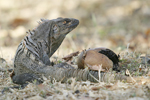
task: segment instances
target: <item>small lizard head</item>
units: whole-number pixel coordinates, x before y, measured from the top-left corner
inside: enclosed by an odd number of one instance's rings
[[[52,27],[53,29],[53,37],[56,39],[62,36],[65,36],[66,35],[75,28],[76,28],[79,23],[80,22],[76,19],[70,18],[56,18],[58,19],[53,19],[54,23]]]

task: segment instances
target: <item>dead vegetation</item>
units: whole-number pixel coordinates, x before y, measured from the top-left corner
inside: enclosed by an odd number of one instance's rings
[[[120,66],[122,69],[120,73],[120,75],[128,75],[128,79],[126,81],[124,80],[115,80],[116,73],[111,72],[111,71],[106,74],[107,79],[105,75],[105,82],[94,83],[87,81],[86,82],[82,81],[76,81],[76,79],[69,79],[67,83],[56,82],[54,79],[51,83],[51,80],[44,78],[44,83],[39,85],[35,85],[34,83],[30,83],[25,89],[19,89],[21,90],[15,89],[10,89],[2,94],[0,94],[1,98],[4,99],[27,99],[31,100],[36,99],[41,100],[48,99],[46,100],[53,99],[105,99],[112,99],[119,100],[123,98],[125,98],[123,100],[131,98],[139,98],[139,99],[143,98],[144,100],[148,100],[149,97],[150,99],[150,77],[149,64],[142,64],[141,62],[141,58],[137,58],[134,53],[130,52],[125,52],[125,56],[121,52]],[[1,60],[1,80],[0,78],[1,84],[1,90],[6,87],[14,86],[16,84],[13,84],[9,75],[10,73],[6,70],[12,67],[10,65],[2,59]]]

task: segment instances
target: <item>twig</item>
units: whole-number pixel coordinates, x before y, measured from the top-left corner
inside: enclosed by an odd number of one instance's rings
[[[136,81],[131,75],[128,69],[126,71],[127,76],[128,74],[132,80],[132,81],[136,82]]]

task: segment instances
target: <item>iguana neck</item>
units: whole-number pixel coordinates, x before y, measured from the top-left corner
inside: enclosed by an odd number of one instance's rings
[[[65,35],[63,35],[56,39],[51,35],[53,33],[51,32],[50,31],[49,35],[46,35],[48,36],[40,40],[35,39],[31,38],[31,36],[34,37],[34,33],[35,35],[34,31],[31,31],[29,35],[25,37],[27,38],[24,38],[29,40],[27,41],[31,41],[30,44],[30,48],[29,45],[25,45],[27,46],[25,47],[31,51],[35,50],[33,51],[37,52],[36,51],[38,52],[34,54],[42,54],[37,56],[41,56],[44,52],[45,53],[49,56],[49,59],[59,47],[64,39],[65,37]]]

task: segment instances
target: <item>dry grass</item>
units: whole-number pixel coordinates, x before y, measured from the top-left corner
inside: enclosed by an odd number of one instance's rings
[[[133,80],[126,81],[114,80],[114,75],[115,77],[116,73],[108,72],[107,82],[93,83],[88,81],[84,82],[83,81],[79,82],[72,78],[68,82],[64,83],[56,82],[54,79],[52,83],[51,84],[51,80],[47,79],[44,76],[44,83],[39,85],[35,85],[34,83],[29,83],[29,84],[26,88],[18,90],[19,89],[10,89],[2,94],[1,92],[0,95],[1,99],[5,99],[10,100],[14,99],[14,100],[18,99],[20,100],[25,99],[32,100],[36,99],[41,100],[47,99],[45,100],[54,99],[67,99],[71,100],[82,99],[88,99],[88,100],[92,99],[96,99],[121,100],[119,99],[125,100],[133,98],[137,98],[147,100],[150,98],[150,76],[149,65],[145,66],[145,64],[141,64],[141,58],[136,53],[130,52],[128,52],[128,49],[120,54],[121,58],[120,59],[121,75],[125,75],[125,69],[127,69],[130,71],[126,74],[131,74],[128,76],[133,78]],[[10,73],[6,70],[13,67],[12,66],[12,65],[8,63],[1,60],[1,71],[0,76],[1,86],[0,84],[1,91],[4,87],[8,87],[16,85],[14,84],[13,84],[9,75]],[[143,66],[142,68],[139,66]]]

